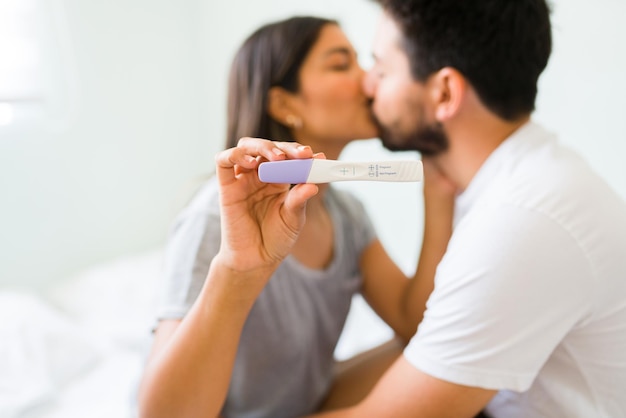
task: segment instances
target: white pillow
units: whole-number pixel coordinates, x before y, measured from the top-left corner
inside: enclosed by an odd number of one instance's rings
[[[96,334],[108,340],[118,347],[143,351],[150,336],[150,331],[155,322],[156,294],[161,274],[162,251],[158,250],[122,258],[95,266],[63,282],[50,291],[48,296],[53,303],[73,318]]]
[[[99,347],[82,329],[35,295],[16,291],[2,291],[0,298],[0,417],[13,417],[48,400],[54,395],[56,390],[95,364],[100,358]]]

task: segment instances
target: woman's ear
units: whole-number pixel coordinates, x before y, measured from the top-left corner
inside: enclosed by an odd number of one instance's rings
[[[465,96],[467,92],[467,82],[464,76],[456,69],[449,67],[444,67],[433,75],[429,81],[430,87],[431,98],[434,102],[435,106],[435,117],[440,123],[448,120],[455,116],[459,111],[462,105]]]
[[[291,94],[282,87],[271,87],[268,93],[268,104],[267,102],[268,113],[270,117],[280,123],[292,127],[294,118],[299,118],[294,113],[291,103]]]

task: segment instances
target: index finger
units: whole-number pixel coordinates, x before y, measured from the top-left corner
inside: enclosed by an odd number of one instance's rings
[[[313,153],[310,147],[294,142],[278,142],[257,138],[251,138],[247,137],[239,140],[238,145],[234,147],[221,152],[216,155],[216,169],[218,178],[223,184],[227,184],[235,179],[236,173],[234,169],[236,165],[245,169],[252,169],[256,168],[259,162],[257,157],[261,157],[269,161],[282,160],[288,158],[292,159],[301,158],[311,158]]]
[[[300,144],[296,142],[283,142],[273,141],[257,138],[245,137],[240,139],[237,145],[237,148],[242,148],[251,155],[255,157],[260,156],[265,158],[269,161],[279,160],[284,158],[293,159],[312,158],[313,152],[309,146]]]

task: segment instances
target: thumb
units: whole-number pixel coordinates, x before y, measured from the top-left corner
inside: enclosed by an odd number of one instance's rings
[[[283,208],[284,208],[283,216],[286,222],[291,227],[299,230],[304,222],[304,211],[307,201],[318,193],[318,186],[314,184],[298,184],[289,191],[285,199]]]

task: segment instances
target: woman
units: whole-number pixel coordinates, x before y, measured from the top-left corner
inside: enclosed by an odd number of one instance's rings
[[[353,295],[359,290],[382,319],[404,340],[410,339],[423,315],[425,302],[432,288],[432,282],[418,280],[424,269],[433,268],[431,262],[419,267],[414,280],[408,280],[385,252],[361,204],[353,196],[322,184],[306,206],[306,220],[295,240],[295,231],[290,231],[295,241],[284,262],[281,255],[276,257],[276,271],[250,274],[271,275],[251,301],[247,296],[257,283],[242,281],[228,291],[206,278],[215,264],[214,256],[232,239],[252,248],[264,248],[254,241],[257,231],[250,231],[222,240],[220,229],[224,208],[220,209],[217,180],[213,177],[178,218],[168,247],[166,302],[161,311],[153,348],[140,391],[141,411],[146,416],[191,416],[256,417],[292,417],[314,412],[331,393],[332,405],[339,405],[369,389],[371,373],[364,380],[360,372],[352,374],[364,385],[355,392],[344,392],[341,379],[335,379],[333,353],[345,321]],[[296,17],[262,27],[248,38],[234,59],[230,75],[227,147],[234,147],[241,136],[258,136],[280,141],[297,141],[308,146],[293,152],[298,156],[312,156],[311,149],[323,152],[326,158],[336,159],[349,141],[377,136],[366,98],[362,92],[363,70],[359,67],[353,47],[335,21],[309,17]],[[235,333],[234,339],[226,346],[212,343],[222,339],[224,333]],[[226,307],[241,302],[245,307],[236,316]],[[280,190],[281,185],[264,185],[263,191]],[[246,270],[246,260],[237,260],[237,269]],[[276,158],[284,158],[279,148],[273,148]],[[240,196],[253,206],[254,198]],[[292,193],[311,188],[296,186]],[[222,204],[233,196],[222,196]],[[221,309],[230,314],[220,318]],[[262,223],[251,227],[264,229]]]

